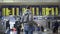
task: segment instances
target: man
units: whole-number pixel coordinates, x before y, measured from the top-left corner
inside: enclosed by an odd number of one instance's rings
[[[29,7],[24,11],[26,11],[23,15],[23,16],[24,28],[25,34],[33,34],[33,29],[32,31],[33,26],[32,22],[33,18],[32,14],[30,10],[30,7]],[[31,26],[31,24],[32,24],[32,25]]]
[[[9,33],[10,26],[9,21],[10,20],[6,21],[6,29],[5,34],[9,34],[10,32]]]
[[[10,27],[9,21],[10,20],[6,21],[6,30],[9,26]]]
[[[21,28],[21,22],[20,24],[17,20],[14,25],[15,29],[16,27],[17,33],[18,34],[20,34]]]
[[[58,34],[58,29],[59,25],[57,21],[53,24],[53,32],[54,34],[57,33]]]

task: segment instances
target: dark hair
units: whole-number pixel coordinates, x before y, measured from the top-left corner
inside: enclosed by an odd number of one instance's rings
[[[30,6],[28,6],[27,9],[30,9]]]

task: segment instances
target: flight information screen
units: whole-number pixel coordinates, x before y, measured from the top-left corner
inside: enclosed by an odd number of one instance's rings
[[[60,12],[59,8],[60,10],[60,6],[58,5],[1,5],[0,8],[0,12],[2,16],[3,16],[16,15],[17,16],[21,14],[22,15],[25,11],[28,6],[29,6],[32,13],[32,14],[36,16],[36,15],[40,16],[38,15],[47,16],[51,15],[54,16],[58,16]]]

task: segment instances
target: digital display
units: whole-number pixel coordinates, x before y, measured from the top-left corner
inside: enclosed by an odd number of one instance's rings
[[[37,15],[48,16],[50,15],[55,16],[53,15],[58,16],[59,14],[59,10],[60,12],[59,8],[60,8],[58,5],[29,5],[29,8],[30,7],[31,7],[30,10],[31,10],[33,15]],[[26,9],[26,7],[27,9],[28,5],[24,5],[19,6],[15,5],[2,5],[4,6],[0,6],[1,7],[0,10],[2,12],[2,16],[3,16],[16,15],[17,16],[21,14],[19,13],[23,14]]]

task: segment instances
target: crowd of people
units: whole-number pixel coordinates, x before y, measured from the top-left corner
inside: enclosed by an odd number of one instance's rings
[[[44,32],[44,27],[43,26],[39,26],[38,23],[36,27],[33,24],[28,24],[28,23],[26,24],[26,23],[24,23],[24,28],[23,31],[22,30],[21,28],[22,28],[22,25],[21,25],[22,23],[20,25],[17,25],[18,23],[17,21],[15,22],[14,27],[13,29],[10,29],[9,21],[6,22],[6,29],[7,29],[7,33],[6,34],[9,34],[11,30],[13,31],[17,31],[17,34],[20,34],[20,32],[25,32],[25,34],[33,34],[34,31],[37,31],[38,33],[41,31]],[[10,30],[9,29],[10,29]],[[9,31],[8,30],[9,30]]]

